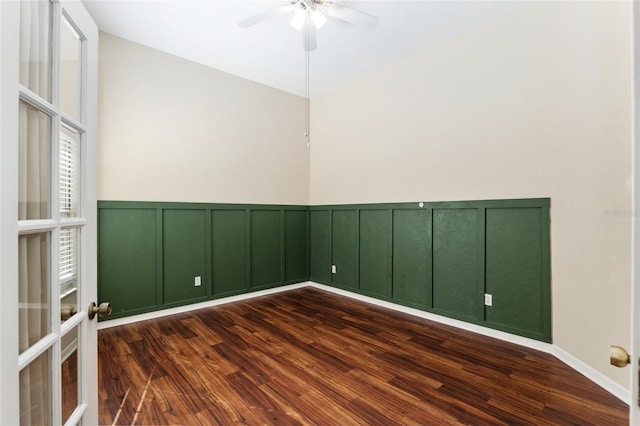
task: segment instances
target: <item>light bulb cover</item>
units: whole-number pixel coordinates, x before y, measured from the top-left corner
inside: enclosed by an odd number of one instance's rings
[[[327,18],[323,13],[316,9],[312,12],[310,16],[316,28],[319,29],[323,27],[326,23],[327,22]]]
[[[299,31],[301,31],[305,23],[307,17],[306,13],[302,10],[298,8],[295,9],[294,15],[289,24],[294,28]]]

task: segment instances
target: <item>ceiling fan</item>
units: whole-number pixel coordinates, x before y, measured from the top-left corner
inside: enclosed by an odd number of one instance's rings
[[[315,29],[319,29],[327,22],[328,16],[350,24],[366,28],[372,28],[377,26],[378,22],[377,17],[362,11],[328,1],[324,0],[291,0],[286,4],[280,5],[250,17],[240,20],[237,24],[243,28],[247,28],[279,15],[292,14],[290,25],[303,33],[303,47],[305,51],[313,51],[317,46]]]

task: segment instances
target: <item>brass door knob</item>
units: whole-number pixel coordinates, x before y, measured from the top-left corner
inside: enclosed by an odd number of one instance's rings
[[[96,314],[102,317],[111,315],[112,310],[110,302],[103,302],[98,306],[93,302],[91,302],[88,308],[88,316],[90,320],[94,318]]]
[[[612,345],[610,348],[610,364],[621,368],[627,366],[631,362],[629,353],[623,348],[619,346]]]
[[[63,305],[65,306],[61,306],[61,311],[60,309],[61,317],[61,321],[65,321],[67,320],[77,313],[76,307],[71,305]]]

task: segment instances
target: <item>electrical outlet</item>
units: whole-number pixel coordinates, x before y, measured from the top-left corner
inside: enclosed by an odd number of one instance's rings
[[[484,302],[485,306],[492,306],[492,294],[484,294]]]
[[[195,279],[195,283],[194,283],[196,287],[199,286],[201,286],[201,278],[200,276],[196,276]]]
[[[332,265],[331,267],[331,271],[334,275],[337,272],[336,265]]]

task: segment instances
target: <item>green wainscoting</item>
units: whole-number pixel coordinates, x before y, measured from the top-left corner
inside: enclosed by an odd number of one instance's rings
[[[551,302],[550,281],[549,198],[533,199],[406,203],[310,206],[310,280],[476,324],[551,343]],[[492,295],[492,306],[485,306],[484,293]],[[331,273],[332,265],[336,266],[336,273]]]
[[[308,246],[309,220],[309,215],[308,210],[303,211],[297,210],[284,210],[284,278],[286,282],[297,281],[307,281],[309,276],[308,269],[309,244]]]
[[[372,209],[370,210],[361,210],[359,220],[359,240],[360,254],[359,261],[361,289],[370,294],[385,297],[390,297],[392,292],[392,211]]]
[[[212,245],[212,274],[213,294],[222,295],[236,294],[248,288],[247,273],[247,210],[212,210],[212,233],[211,237]]]
[[[100,209],[99,215],[98,239],[99,243],[98,268],[99,271],[98,286],[98,299],[111,301],[114,317],[123,316],[130,312],[151,310],[158,306],[161,296],[157,284],[159,272],[158,268],[161,263],[158,240],[157,213],[154,208],[132,208],[128,209]]]
[[[250,283],[251,289],[262,289],[283,281],[283,275],[282,264],[283,260],[282,251],[283,247],[282,236],[282,221],[280,211],[276,210],[253,210],[251,213],[251,233],[250,246],[251,250],[250,263],[251,278]]]
[[[344,210],[333,210],[332,215],[332,265],[335,265],[336,271],[333,275],[333,283],[343,288],[350,289],[358,289],[358,259],[359,255],[358,250],[358,211],[354,209],[346,209]]]
[[[163,300],[165,304],[173,304],[201,300],[207,296],[208,281],[206,248],[207,244],[206,217],[206,210],[175,209],[164,209],[163,214],[163,254],[162,258],[163,270]],[[195,277],[201,277],[201,286],[195,286]]]
[[[112,302],[113,312],[112,319],[288,284],[307,281],[309,277],[308,206],[252,205],[106,201],[98,201],[98,225],[99,231],[98,254],[99,259],[98,282],[99,299]],[[195,286],[195,277],[200,277],[201,285]]]
[[[397,209],[393,211],[393,276],[392,295],[394,300],[404,304],[420,308],[432,306],[432,239],[431,210]]]
[[[310,227],[309,225],[310,263],[309,268],[310,280],[319,283],[327,283],[331,282],[331,212],[328,210],[313,210],[309,212]]]
[[[99,299],[111,301],[115,318],[310,280],[362,294],[542,341],[551,342],[550,244],[549,237],[549,198],[538,199],[306,206],[252,205],[99,201]],[[485,294],[492,295],[492,306],[485,306]],[[196,276],[201,277],[201,286],[194,286]]]
[[[483,291],[482,262],[480,251],[481,245],[481,213],[480,209],[462,208],[432,209],[433,253],[433,310],[438,313],[462,320],[476,322],[483,319],[484,301]]]
[[[531,208],[518,209],[486,209],[486,283],[487,293],[493,294],[493,305],[501,309],[487,309],[486,316],[487,323],[497,328],[515,333],[519,330],[543,330],[550,327],[549,287],[538,285],[547,279],[545,272],[547,267],[549,247],[548,234],[540,233],[540,223],[549,223],[548,210]]]

